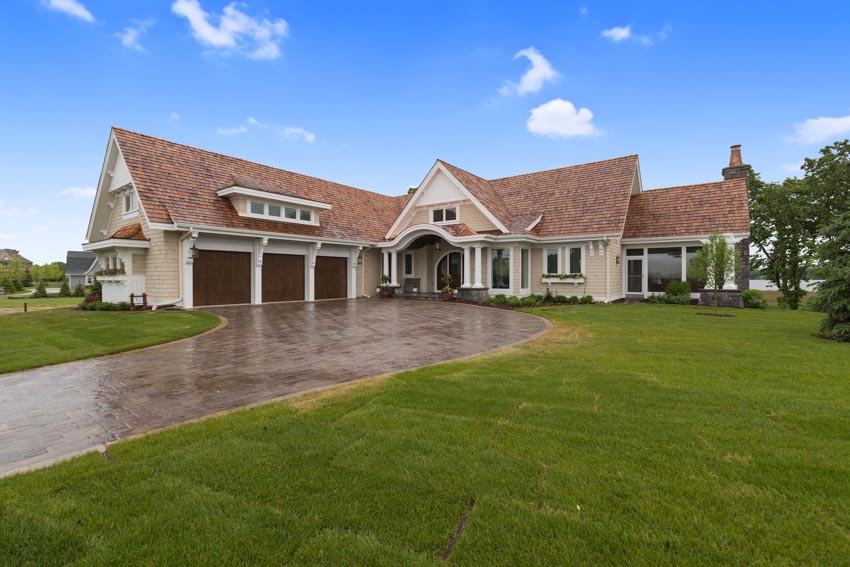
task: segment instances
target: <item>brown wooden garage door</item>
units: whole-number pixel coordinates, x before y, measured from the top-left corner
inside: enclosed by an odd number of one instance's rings
[[[250,283],[251,279],[251,254],[246,252],[238,252],[203,250],[199,250],[198,255],[193,264],[193,289],[195,306],[236,304],[250,303],[251,297]]]
[[[315,275],[315,299],[347,298],[347,258],[335,257],[318,256],[316,260]]]
[[[270,302],[300,300],[305,300],[304,275],[305,257],[301,255],[271,254],[265,253],[263,257],[262,280],[262,302]]]

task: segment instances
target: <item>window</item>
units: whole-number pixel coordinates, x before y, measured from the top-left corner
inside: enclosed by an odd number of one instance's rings
[[[281,215],[281,206],[279,205],[269,204],[268,207],[268,215],[271,216],[276,217],[280,217]]]
[[[523,248],[521,251],[521,289],[526,290],[530,290],[530,254],[528,249]]]
[[[576,274],[583,273],[582,264],[583,247],[574,247],[569,249],[569,254],[568,258],[569,264],[569,268],[568,272],[572,274]]]
[[[292,207],[285,207],[285,218],[290,219],[296,219],[297,217],[297,209]]]
[[[412,277],[414,272],[414,257],[413,253],[404,253],[404,273],[405,277]]]
[[[133,212],[137,209],[136,204],[135,193],[131,191],[123,195],[123,213],[126,214]]]
[[[247,216],[260,217],[272,219],[279,221],[285,220],[292,222],[301,223],[318,224],[313,210],[307,209],[301,209],[296,207],[250,200],[248,203],[248,211]]]
[[[689,267],[695,258],[697,253],[701,248],[701,246],[686,247],[686,266]],[[698,293],[701,289],[705,287],[705,283],[693,278],[687,276],[687,281],[690,285],[691,291],[693,293]]]
[[[432,222],[436,223],[443,222],[450,222],[457,221],[458,215],[457,207],[451,207],[447,208],[433,209],[432,212]]]
[[[299,216],[300,220],[309,222],[312,221],[312,211],[304,209],[299,210]]]
[[[510,290],[511,257],[509,249],[491,249],[491,288],[498,290]]]
[[[673,281],[682,281],[682,247],[672,247],[670,248],[648,248],[648,264],[647,268],[648,280],[648,291],[653,292],[664,292],[668,284]]]
[[[560,252],[559,248],[548,248],[544,250],[545,256],[546,273],[551,274],[560,274]]]
[[[250,213],[257,215],[261,215],[265,214],[265,207],[264,203],[255,201],[250,201]]]

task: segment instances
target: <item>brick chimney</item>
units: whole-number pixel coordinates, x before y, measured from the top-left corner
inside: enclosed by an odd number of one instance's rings
[[[729,166],[722,170],[723,179],[727,180],[739,178],[748,178],[751,166],[743,163],[741,155],[741,145],[733,145],[730,149],[730,155]]]

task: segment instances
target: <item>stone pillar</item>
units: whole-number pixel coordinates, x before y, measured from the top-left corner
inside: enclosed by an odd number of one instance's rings
[[[471,264],[472,260],[470,246],[463,246],[463,256],[464,260],[463,269],[462,283],[461,287],[471,287]]]
[[[738,251],[739,259],[738,269],[736,271],[736,281],[737,289],[741,291],[749,290],[750,272],[750,238],[744,238],[735,245],[735,249]]]
[[[399,287],[398,278],[398,254],[395,250],[390,254],[391,260],[391,281],[390,285],[393,287]]]
[[[474,248],[475,265],[474,276],[474,283],[473,287],[478,288],[483,288],[484,286],[482,282],[482,247],[479,245],[475,245]]]

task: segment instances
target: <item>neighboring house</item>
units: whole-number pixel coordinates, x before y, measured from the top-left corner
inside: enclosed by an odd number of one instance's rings
[[[744,266],[748,257],[749,220],[747,202],[748,165],[742,164],[740,146],[733,146],[729,165],[718,182],[644,191],[637,155],[488,181],[438,159],[413,195],[387,196],[115,128],[111,132],[83,249],[96,253],[100,269],[113,273],[102,278],[105,300],[126,300],[130,293],[147,293],[149,302],[193,306],[354,297],[374,294],[383,273],[398,287],[407,278],[418,278],[422,292],[438,291],[443,274],[449,273],[462,298],[479,298],[500,293],[518,296],[550,292],[565,295],[590,295],[603,302],[658,293],[672,280],[685,280],[687,264],[709,234],[719,229],[741,252]]]
[[[26,271],[29,271],[33,264],[33,262],[20,255],[15,249],[0,249],[0,267],[8,267],[13,260],[17,259],[21,261],[22,268]]]
[[[66,255],[66,265],[65,272],[69,280],[69,285],[72,289],[80,285],[86,286],[93,284],[94,274],[99,268],[99,266],[96,255],[92,252],[78,251],[68,251]]]

